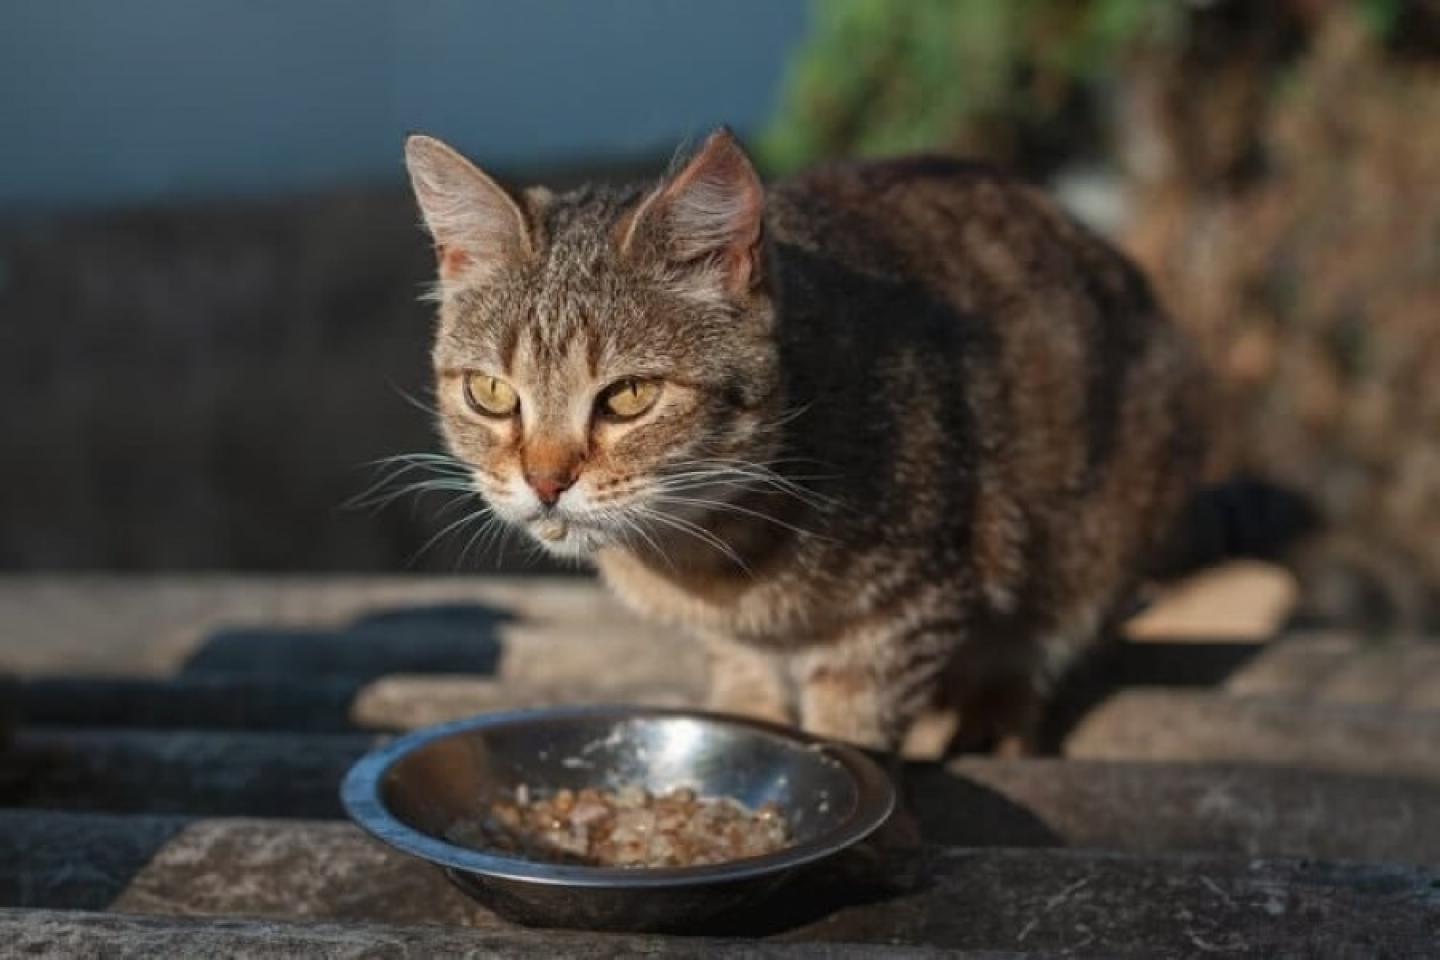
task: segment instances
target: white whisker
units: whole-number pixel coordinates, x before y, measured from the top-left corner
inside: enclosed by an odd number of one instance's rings
[[[746,573],[753,577],[753,573],[731,546],[714,534],[695,523],[673,515],[646,508],[636,508],[642,516],[688,534],[714,548]]]
[[[654,497],[655,500],[705,508],[742,516],[746,516],[765,521],[802,536],[830,539],[813,531],[799,527],[760,511],[748,508],[728,501],[689,497],[678,497],[668,494],[659,494]]]
[[[447,535],[480,518],[486,517],[490,512],[488,507],[482,506],[481,508],[473,511],[448,524],[429,538],[426,542],[409,561],[412,566],[422,557],[437,543]]]

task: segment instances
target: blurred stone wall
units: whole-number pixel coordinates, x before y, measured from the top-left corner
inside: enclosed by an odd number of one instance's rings
[[[0,235],[0,318],[0,464],[0,568],[376,568],[403,564],[427,527],[400,512],[369,518],[339,508],[365,485],[367,460],[430,445],[425,416],[402,400],[396,388],[424,395],[427,312],[415,299],[429,256],[407,197],[397,192],[320,198],[294,203],[189,205],[16,224]]]
[[[1286,31],[1264,23],[1231,36],[1213,55],[1196,43],[1183,55],[1140,70],[1126,127],[1137,213],[1125,239],[1221,375],[1216,473],[1250,470],[1307,493],[1321,506],[1332,531],[1302,559],[1316,603],[1404,622],[1440,616],[1435,597],[1440,580],[1440,75],[1440,16],[1399,25],[1389,45],[1381,44],[1347,4],[1298,4]]]
[[[345,506],[382,476],[374,461],[396,454],[440,450],[429,411],[432,305],[417,299],[433,275],[433,258],[407,190],[337,192],[285,200],[193,203],[15,221],[0,229],[0,569],[526,570],[547,568],[525,550],[465,549],[478,525],[466,524],[431,544],[432,537],[471,507],[406,496],[376,511]],[[588,176],[629,177],[661,168],[655,161],[538,176],[561,187]]]

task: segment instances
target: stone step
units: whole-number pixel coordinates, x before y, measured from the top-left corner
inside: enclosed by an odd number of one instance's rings
[[[237,662],[235,636],[244,636],[252,645],[270,635],[279,651],[308,634],[322,643],[337,634],[366,633],[372,641],[442,628],[448,645],[457,628],[467,628],[481,649],[516,624],[569,637],[618,630],[631,634],[646,634],[648,629],[631,618],[591,579],[576,577],[235,576],[15,575],[0,577],[0,621],[6,624],[5,643],[0,648],[0,673],[136,676],[171,676],[189,670],[233,670]],[[473,670],[473,651],[446,646],[464,661],[466,673]],[[241,650],[238,660],[254,669],[254,655]],[[279,667],[297,662],[280,658]]]
[[[19,700],[29,722],[283,729],[407,728],[487,710],[543,703],[612,700],[659,703],[694,703],[704,683],[700,645],[630,618],[595,582],[578,578],[378,578],[32,577],[0,577],[0,618],[8,625],[0,669],[20,674]],[[1268,646],[1252,642],[1146,642],[1121,645],[1103,664],[1103,685],[1217,686],[1236,695],[1433,709],[1440,705],[1440,644],[1419,642],[1375,644],[1350,636],[1299,637]]]
[[[737,922],[730,933],[804,941],[926,946],[952,949],[1181,954],[1220,950],[1268,955],[1356,949],[1366,955],[1419,955],[1440,937],[1440,871],[1417,867],[1328,864],[1314,861],[1201,855],[1149,857],[1057,850],[987,850],[930,847],[859,852],[812,873]],[[221,916],[412,925],[438,922],[495,931],[507,925],[451,888],[433,868],[377,844],[349,824],[270,820],[150,821],[142,817],[0,812],[0,906],[111,911],[178,916]],[[143,859],[139,835],[161,842]]]
[[[34,724],[156,726],[295,730],[407,729],[487,711],[568,702],[601,701],[670,704],[696,703],[703,694],[703,662],[698,646],[682,639],[610,625],[604,629],[517,624],[506,627],[503,645],[490,656],[494,670],[479,675],[456,672],[462,664],[453,660],[448,670],[407,674],[403,668],[439,653],[435,645],[396,658],[392,641],[373,645],[369,656],[360,652],[372,640],[363,631],[339,635],[348,648],[350,674],[327,667],[305,648],[311,640],[291,633],[276,640],[242,632],[225,634],[224,649],[201,658],[208,666],[168,677],[31,676],[12,681],[12,700],[25,721]],[[1371,643],[1354,637],[1301,635],[1269,645],[1231,642],[1121,645],[1104,658],[1069,694],[1082,710],[1119,689],[1133,686],[1202,687],[1235,695],[1440,712],[1440,644],[1421,642]]]
[[[278,732],[164,731],[108,729],[21,728],[0,764],[0,806],[163,814],[196,814],[246,816],[342,817],[337,789],[346,769],[380,740],[374,735],[350,733],[298,736]]]
[[[1200,570],[1152,592],[1149,605],[1125,624],[1125,635],[1142,642],[1158,640],[1164,642],[1194,638],[1262,641],[1275,635],[1288,620],[1299,598],[1299,587],[1293,575],[1282,567],[1254,560],[1235,560]]]
[[[1440,712],[1416,712],[1366,705],[1345,705],[1168,689],[1132,689],[1119,691],[1085,714],[1069,733],[1064,745],[1065,755],[1079,759],[1259,764],[1299,767],[1341,773],[1440,781]]]
[[[718,938],[623,935],[517,929],[484,931],[430,926],[399,926],[370,923],[334,923],[121,915],[86,912],[0,909],[0,939],[15,956],[102,957],[118,960],[151,960],[156,957],[223,957],[243,960],[272,960],[277,957],[300,957],[330,960],[449,957],[614,960],[644,956],[680,960],[703,960],[710,957],[767,960],[807,960],[815,958],[902,960],[943,956],[980,959],[995,956],[988,952],[955,952],[893,945],[760,942]]]
[[[366,681],[344,677],[276,677],[239,674],[195,674],[170,678],[38,676],[14,681],[12,695],[17,714],[27,726],[51,725],[91,727],[114,726],[134,728],[191,728],[333,732],[354,730],[350,707]]]
[[[580,679],[569,675],[570,667],[552,670],[547,678],[536,676],[520,663],[502,668],[501,675],[386,675],[367,680],[339,676],[283,677],[239,673],[191,674],[166,679],[143,677],[28,677],[11,683],[10,700],[24,725],[39,726],[206,729],[313,733],[405,730],[493,711],[588,702],[630,703],[663,706],[693,705],[701,700],[699,670],[685,682],[663,683],[648,675],[660,670],[621,669]]]
[[[0,622],[6,623],[6,642],[0,649],[0,673],[169,677],[199,671],[292,669],[303,662],[324,672],[373,675],[372,657],[355,647],[385,648],[392,662],[379,664],[387,672],[427,672],[413,666],[416,659],[431,660],[436,672],[475,672],[475,659],[510,634],[561,638],[567,659],[578,656],[577,672],[601,661],[612,668],[641,664],[670,670],[669,679],[700,662],[697,650],[670,631],[644,624],[623,610],[594,579],[582,577],[224,576],[0,575]],[[1150,630],[1145,638],[1175,647],[1193,637],[1254,643],[1263,638],[1249,633],[1205,632],[1201,624],[1180,637]],[[633,657],[613,643],[645,643],[649,656]]]
[[[375,677],[252,671],[182,673],[172,678],[32,676],[13,681],[5,702],[28,724],[322,731],[410,729],[490,711],[566,703],[603,701],[673,705],[694,704],[702,698],[703,669],[693,645],[643,634],[587,636],[515,626],[499,656],[494,675],[378,673]],[[1371,644],[1345,636],[1302,636],[1265,646],[1233,643],[1133,644],[1122,647],[1095,668],[1092,688],[1080,690],[1075,714],[1111,695],[1134,685],[1210,689],[1235,696],[1440,713],[1440,643]]]
[[[965,757],[947,765],[911,764],[905,770],[905,794],[927,843],[964,846],[1070,846],[1141,852],[1201,851],[1440,864],[1440,786],[1264,767],[1119,763]],[[341,818],[337,786],[349,766],[378,740],[365,734],[291,736],[268,733],[32,729],[22,732],[0,766],[0,806],[80,811],[218,816]]]
[[[524,679],[508,677],[492,678],[395,675],[379,678],[358,691],[350,710],[352,722],[359,728],[381,730],[410,730],[490,712],[549,706],[600,703],[658,706],[695,706],[703,702],[700,670],[693,671],[688,678],[665,683],[619,669],[607,672],[598,670],[585,678],[562,676]]]
[[[1292,635],[1269,646],[1251,662],[1244,665],[1223,682],[1225,691],[1235,695],[1323,703],[1386,706],[1413,711],[1440,711],[1440,641],[1368,639],[1347,633],[1307,633]]]
[[[1293,768],[1220,764],[961,757],[941,768],[916,764],[908,769],[906,797],[928,843],[961,846],[1062,846],[1149,854],[1186,851],[1440,865],[1440,785],[1393,779],[1347,776]]]

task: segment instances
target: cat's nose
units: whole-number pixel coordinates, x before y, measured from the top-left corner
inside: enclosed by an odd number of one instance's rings
[[[556,472],[530,473],[526,472],[525,479],[535,492],[539,500],[546,506],[553,506],[566,489],[573,485],[575,478],[574,472]]]

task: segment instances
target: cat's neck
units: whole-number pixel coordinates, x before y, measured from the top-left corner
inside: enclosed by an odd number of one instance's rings
[[[624,545],[607,546],[596,560],[603,565],[608,559],[643,568],[650,574],[697,593],[714,594],[742,592],[772,572],[775,566],[784,562],[804,537],[816,535],[810,507],[793,496],[777,490],[751,490],[702,508],[656,521],[647,528],[645,537],[633,537]]]

